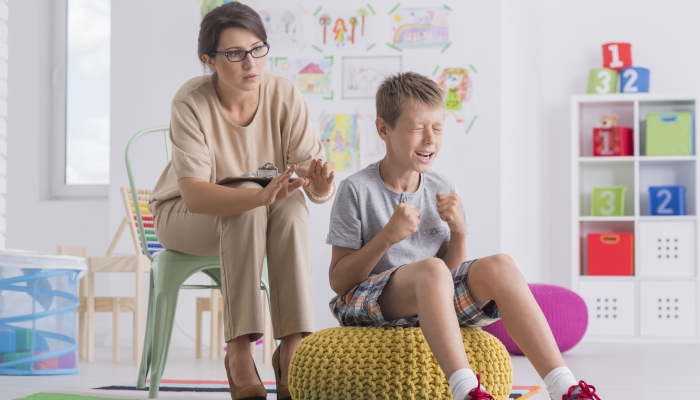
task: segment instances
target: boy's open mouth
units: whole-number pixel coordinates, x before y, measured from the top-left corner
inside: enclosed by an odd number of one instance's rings
[[[420,158],[424,160],[430,160],[434,154],[434,152],[424,152],[416,151],[415,154]]]

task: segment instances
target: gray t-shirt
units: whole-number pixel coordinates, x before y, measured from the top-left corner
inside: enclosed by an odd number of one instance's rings
[[[450,240],[450,231],[447,223],[441,220],[437,208],[437,200],[436,193],[456,193],[456,187],[444,177],[433,171],[420,175],[419,189],[413,193],[397,193],[389,189],[382,180],[379,171],[379,161],[352,175],[340,183],[334,202],[331,214],[329,232],[325,243],[357,250],[361,248],[378,234],[389,221],[397,205],[401,202],[412,204],[421,211],[419,228],[418,232],[395,244],[384,254],[372,271],[370,275],[377,274],[395,267],[429,258],[435,257],[442,243]]]

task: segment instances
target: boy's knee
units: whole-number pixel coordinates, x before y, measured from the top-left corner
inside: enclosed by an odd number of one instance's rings
[[[452,276],[450,270],[442,259],[436,258],[430,258],[422,261],[415,277],[417,282],[421,284],[425,284],[431,282],[445,282],[447,281],[452,282]]]
[[[490,265],[489,272],[493,277],[502,281],[506,279],[524,279],[514,260],[508,254],[497,254],[489,257]]]

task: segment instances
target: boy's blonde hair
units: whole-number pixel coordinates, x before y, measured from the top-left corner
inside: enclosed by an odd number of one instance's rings
[[[430,107],[439,108],[445,108],[443,92],[437,83],[425,76],[412,72],[403,72],[388,77],[379,85],[376,95],[376,106],[377,116],[383,119],[391,129],[395,128],[398,118],[402,115],[403,109],[407,104],[412,102]]]

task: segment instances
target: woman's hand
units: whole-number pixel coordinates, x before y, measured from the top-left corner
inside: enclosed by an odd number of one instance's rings
[[[277,201],[285,199],[291,195],[294,191],[300,187],[305,186],[307,179],[303,178],[300,178],[290,184],[289,180],[293,173],[298,169],[298,165],[295,164],[290,167],[282,174],[279,175],[272,179],[270,183],[261,191],[262,205],[264,206],[268,206]]]
[[[334,176],[334,171],[329,171],[328,165],[329,164],[320,159],[312,159],[306,178],[306,182],[303,186],[306,191],[314,194],[319,197],[322,197],[329,193],[333,186]]]

